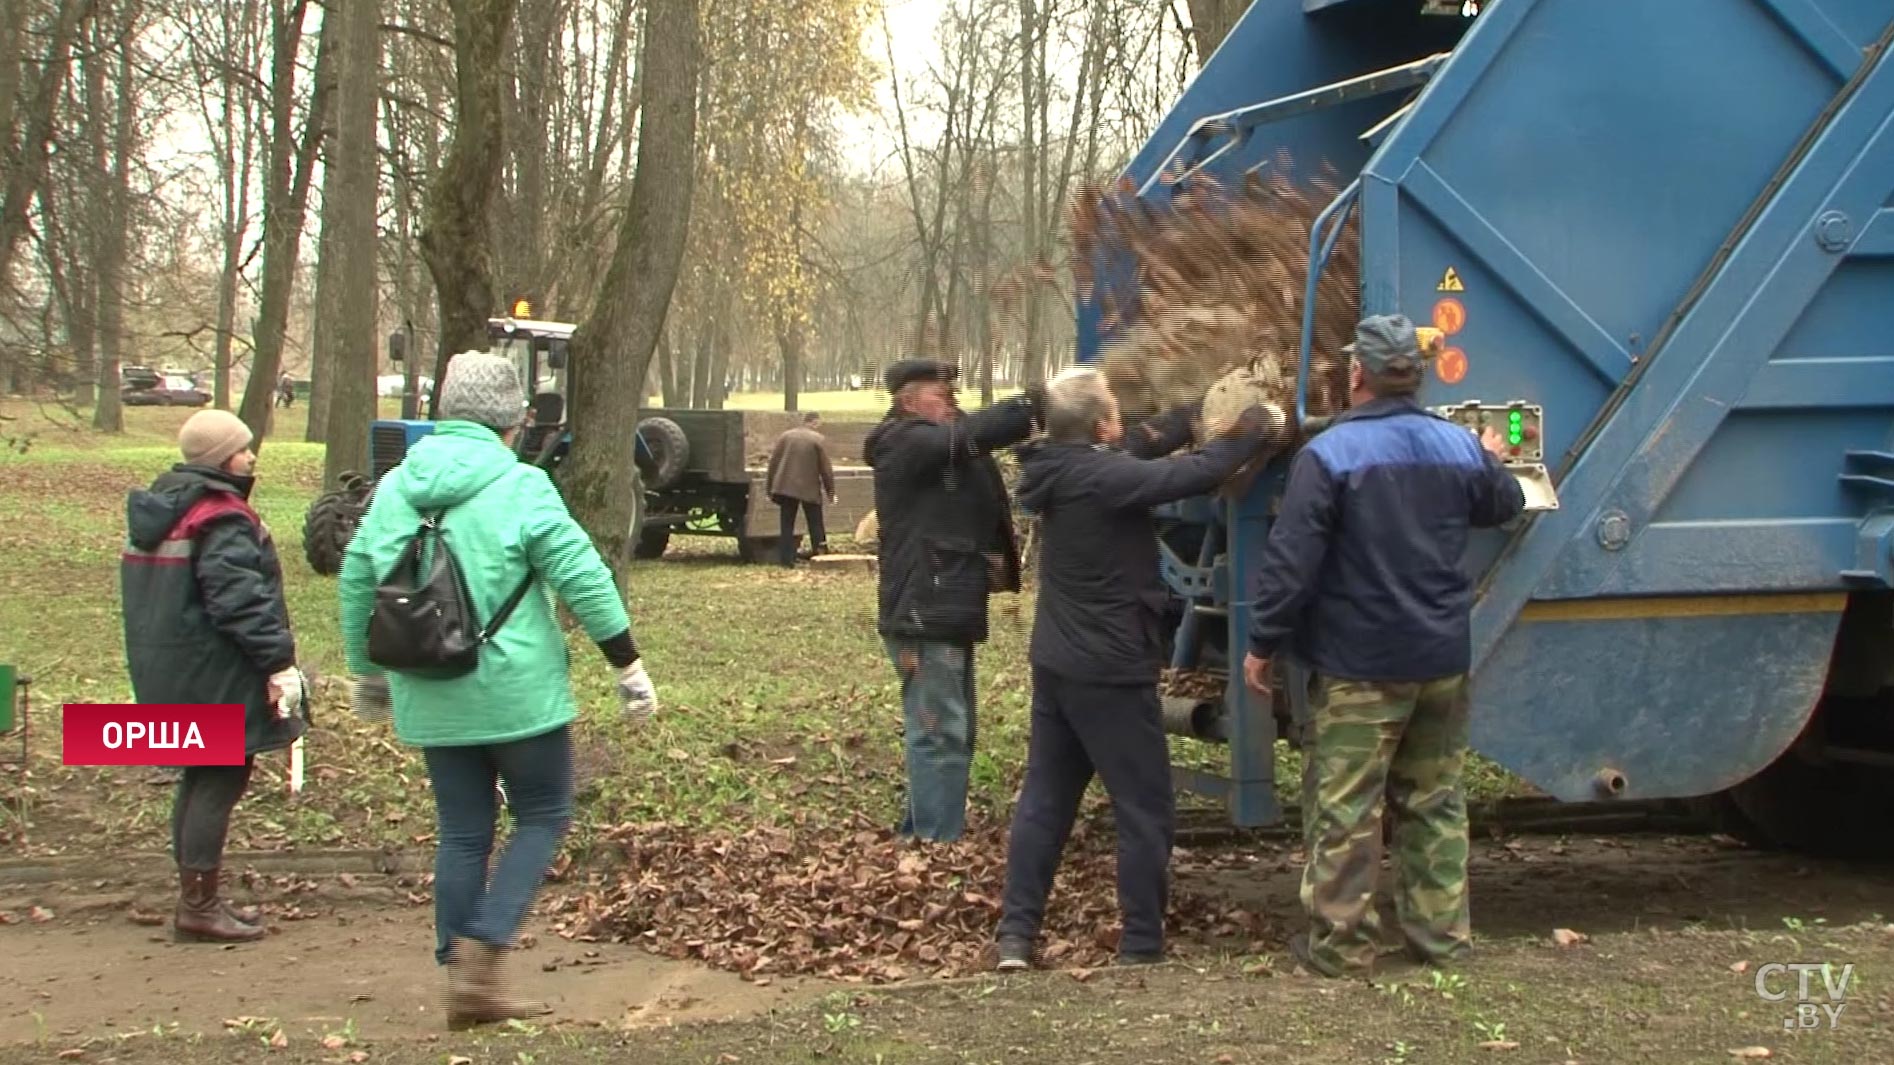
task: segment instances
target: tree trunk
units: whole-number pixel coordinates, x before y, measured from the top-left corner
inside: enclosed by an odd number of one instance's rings
[[[121,434],[124,428],[118,383],[125,332],[124,311],[126,300],[128,230],[131,224],[130,187],[138,118],[138,86],[134,84],[133,53],[141,4],[136,0],[119,0],[120,10],[112,36],[117,46],[116,96],[112,113],[113,131],[109,181],[106,185],[97,270],[99,279],[99,359],[96,377],[101,389],[94,415],[94,429]]]
[[[377,211],[379,184],[377,149],[377,108],[380,86],[380,0],[331,0],[330,17],[340,17],[342,70],[337,99],[336,139],[330,159],[337,172],[337,200],[325,204],[325,229],[334,211],[336,251],[339,257],[336,281],[338,313],[330,331],[334,346],[324,370],[330,385],[326,421],[325,485],[335,486],[342,473],[369,471],[368,431],[376,409],[375,379],[378,360],[378,272]]]
[[[784,403],[783,410],[793,413],[799,409],[799,396],[806,339],[806,331],[801,322],[792,315],[779,315],[775,327],[776,338],[782,361]]]
[[[579,385],[573,391],[574,442],[566,466],[566,494],[574,513],[619,575],[622,589],[636,536],[630,535],[636,481],[631,475],[637,413],[650,358],[662,332],[686,242],[695,168],[696,98],[700,42],[698,0],[650,0],[640,66],[644,73],[636,169],[613,259],[592,313],[573,335],[570,351]]]
[[[657,353],[661,401],[665,407],[676,407],[678,403],[678,381],[676,371],[677,356],[671,332],[668,328],[661,337]]]
[[[1192,26],[1191,35],[1199,69],[1208,61],[1249,6],[1249,0],[1187,0]]]
[[[8,162],[0,196],[0,280],[11,277],[13,259],[28,230],[28,210],[46,174],[49,152],[57,131],[55,123],[59,100],[65,86],[70,65],[72,45],[83,22],[91,15],[96,0],[59,0],[45,56],[16,120],[23,124]],[[0,135],[12,137],[11,128],[0,131]]]
[[[264,241],[261,295],[255,329],[250,375],[238,413],[254,434],[258,450],[270,427],[314,163],[320,146],[332,83],[332,31],[325,25],[320,37],[306,124],[300,142],[292,137],[296,62],[301,43],[301,22],[308,0],[294,0],[287,11],[274,12],[269,163],[264,193]]]
[[[338,248],[337,228],[342,214],[341,170],[336,157],[338,134],[326,138],[323,184],[315,269],[312,330],[309,371],[310,387],[304,440],[308,442],[323,442],[326,438],[330,388],[329,369],[335,354],[340,316],[347,313],[341,297],[343,263]],[[346,7],[357,0],[330,0],[332,5],[324,18],[324,37],[337,30],[333,47],[338,79],[338,94],[346,87],[349,70],[348,42],[343,35]]]
[[[689,391],[685,404],[692,408],[707,408],[711,365],[714,361],[712,354],[715,345],[713,337],[714,326],[707,322],[700,325],[695,342],[690,370]]]
[[[503,91],[505,41],[515,12],[516,0],[453,0],[456,87],[453,137],[443,163],[432,181],[419,245],[436,287],[440,333],[433,374],[437,396],[449,359],[462,351],[488,349],[487,321],[496,310],[491,239],[492,214],[504,164]]]

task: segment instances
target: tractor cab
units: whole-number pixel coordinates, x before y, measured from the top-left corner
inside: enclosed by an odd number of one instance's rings
[[[526,425],[515,446],[523,458],[544,464],[555,463],[569,442],[567,404],[569,377],[569,340],[575,328],[572,324],[512,316],[488,320],[490,351],[511,360],[529,397]],[[515,312],[529,312],[523,300],[515,308]]]

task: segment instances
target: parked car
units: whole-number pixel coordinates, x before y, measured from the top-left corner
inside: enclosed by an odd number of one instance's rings
[[[210,403],[212,398],[209,392],[196,386],[190,378],[182,376],[168,375],[159,378],[155,383],[140,387],[137,382],[129,382],[121,391],[121,402],[126,405],[146,405],[203,407]]]

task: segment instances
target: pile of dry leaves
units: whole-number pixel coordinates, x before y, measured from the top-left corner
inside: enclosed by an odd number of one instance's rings
[[[873,982],[965,974],[989,967],[1004,880],[1005,829],[996,825],[973,825],[961,842],[915,846],[884,830],[861,829],[850,834],[759,827],[735,836],[713,836],[672,824],[623,825],[609,833],[625,858],[625,871],[601,877],[557,901],[559,935],[568,939],[637,941],[656,954],[702,962],[752,979],[801,974]],[[1046,964],[1077,969],[1110,963],[1118,930],[1112,836],[1079,826],[1053,894],[1042,941]],[[1251,950],[1266,932],[1260,917],[1174,888],[1169,925],[1173,938],[1216,937]]]
[[[1070,220],[1075,278],[1080,292],[1091,291],[1095,255],[1108,250],[1114,260],[1136,262],[1136,285],[1106,287],[1100,317],[1106,330],[1124,327],[1122,337],[1106,349],[1100,362],[1128,416],[1147,414],[1203,399],[1213,384],[1235,369],[1248,369],[1256,392],[1285,410],[1292,410],[1311,228],[1337,192],[1332,181],[1318,180],[1301,187],[1280,176],[1251,175],[1240,189],[1228,190],[1201,173],[1177,188],[1171,206],[1154,207],[1133,196],[1086,189],[1076,198]],[[1317,286],[1308,406],[1311,415],[1334,414],[1346,404],[1346,361],[1339,349],[1350,340],[1359,312],[1359,249],[1352,214]]]

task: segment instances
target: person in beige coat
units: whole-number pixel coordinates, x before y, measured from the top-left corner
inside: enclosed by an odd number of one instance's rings
[[[794,567],[794,541],[797,508],[802,510],[808,529],[812,556],[826,553],[826,535],[823,516],[823,504],[837,502],[835,479],[824,436],[819,431],[821,422],[819,414],[811,412],[804,414],[804,424],[786,431],[776,442],[769,459],[766,482],[769,497],[780,507],[781,520],[778,547],[780,566]]]

